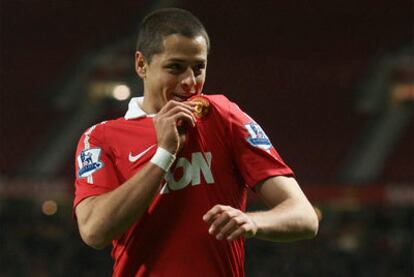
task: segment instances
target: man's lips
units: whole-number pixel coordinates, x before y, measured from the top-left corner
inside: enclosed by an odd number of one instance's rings
[[[183,95],[173,94],[173,98],[172,96],[173,100],[174,100],[178,101],[183,102],[187,101],[188,99],[194,95],[195,94]]]

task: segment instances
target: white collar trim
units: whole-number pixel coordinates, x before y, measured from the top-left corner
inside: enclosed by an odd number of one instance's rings
[[[143,111],[141,107],[143,102],[144,97],[135,97],[131,98],[129,103],[128,105],[128,109],[124,117],[126,120],[135,119],[148,116],[151,117],[155,116],[155,114],[148,114],[144,111]]]

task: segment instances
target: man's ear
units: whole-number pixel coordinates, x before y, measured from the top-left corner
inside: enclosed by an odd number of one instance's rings
[[[146,77],[147,63],[147,62],[144,56],[141,51],[136,51],[135,56],[135,70],[139,77],[143,79]]]

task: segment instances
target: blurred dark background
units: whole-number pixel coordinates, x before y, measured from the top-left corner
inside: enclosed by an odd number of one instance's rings
[[[248,276],[347,276],[412,276],[414,260],[414,122],[414,3],[410,0],[312,1],[133,1],[121,0],[111,3],[100,1],[0,0],[0,276],[110,276],[112,263],[108,251],[99,252],[89,249],[81,242],[71,215],[71,202],[73,198],[73,178],[74,150],[80,134],[88,127],[100,121],[123,116],[130,97],[142,95],[142,86],[133,69],[133,57],[139,20],[152,9],[170,6],[183,7],[193,12],[205,25],[212,41],[205,92],[225,94],[261,124],[284,159],[294,170],[303,189],[321,214],[321,232],[315,240],[290,244],[275,244],[254,240],[248,241],[246,267]],[[249,208],[260,208],[253,197]]]

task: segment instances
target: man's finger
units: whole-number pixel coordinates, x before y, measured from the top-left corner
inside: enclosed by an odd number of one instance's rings
[[[205,213],[203,217],[203,220],[208,223],[211,224],[212,220],[216,217],[216,215],[221,213],[222,211],[223,213],[223,206],[221,205],[215,205],[215,206]]]
[[[187,109],[192,112],[196,111],[195,110],[196,104],[191,102],[179,102],[174,100],[170,100],[161,110],[163,110],[166,112],[176,107],[181,107]]]
[[[228,235],[226,239],[229,241],[231,241],[238,238],[246,232],[246,230],[244,226],[245,225],[241,226],[234,231],[229,235]]]
[[[184,111],[182,111],[170,117],[170,119],[174,120],[175,121],[177,126],[182,126],[184,121],[188,123],[192,126],[194,127],[195,125],[195,119],[192,113],[189,114]]]
[[[167,111],[165,111],[162,115],[162,116],[169,117],[177,113],[181,112],[185,112],[192,115],[193,111],[190,107],[181,105],[178,105],[173,107]],[[159,115],[161,115],[160,113]]]
[[[220,231],[217,235],[216,237],[219,241],[220,240],[224,238],[235,231],[238,227],[238,223],[236,219],[234,218],[233,218],[227,222],[227,223]]]
[[[209,233],[212,235],[215,235],[219,230],[220,232],[221,227],[225,225],[231,218],[232,217],[228,214],[226,213],[222,213],[214,220],[209,229]]]
[[[161,115],[163,118],[168,119],[172,119],[174,123],[178,125],[176,126],[181,126],[185,120],[187,122],[192,126],[195,126],[196,119],[192,110],[187,107],[179,106],[175,106],[175,107]]]

